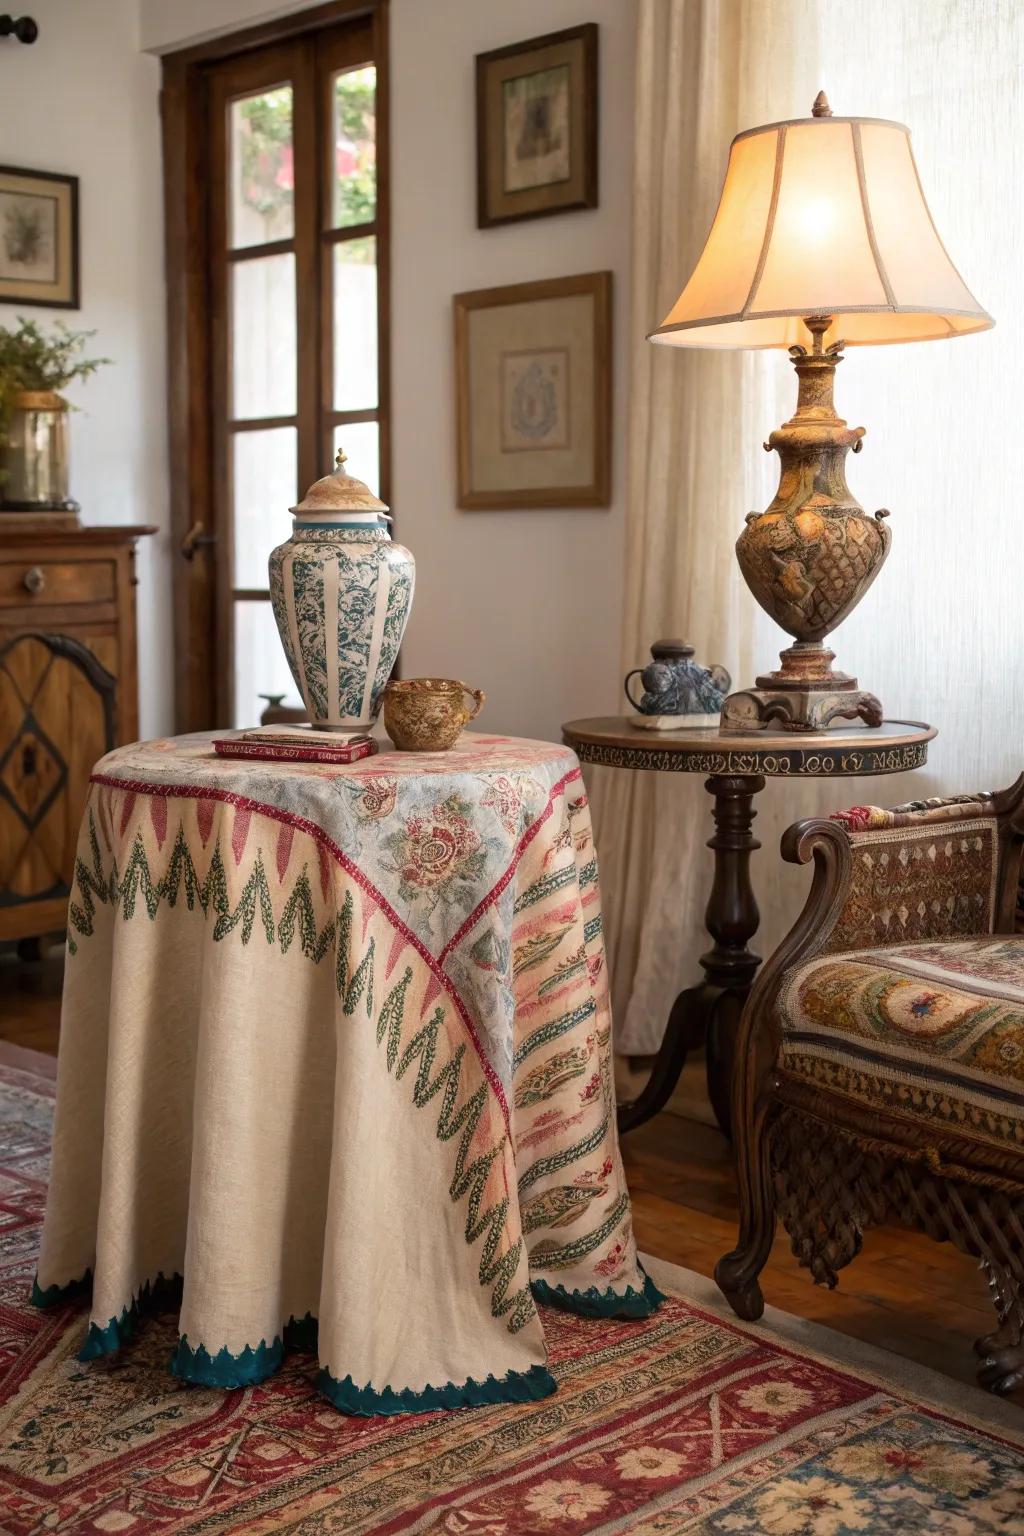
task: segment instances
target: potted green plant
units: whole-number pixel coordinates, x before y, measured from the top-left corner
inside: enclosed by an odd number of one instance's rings
[[[68,483],[67,416],[69,405],[60,392],[75,380],[87,378],[110,359],[84,357],[85,347],[94,331],[74,332],[58,320],[48,333],[35,322],[19,317],[14,330],[0,326],[0,511],[78,510],[75,502],[69,500]]]

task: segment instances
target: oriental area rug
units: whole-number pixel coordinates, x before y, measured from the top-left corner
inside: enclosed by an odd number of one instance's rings
[[[7,1536],[290,1532],[297,1536],[372,1533],[445,1536],[608,1536],[613,1533],[829,1536],[925,1532],[948,1536],[1024,1533],[1024,1415],[1006,1405],[987,1406],[972,1390],[948,1381],[944,1396],[914,1390],[918,1370],[871,1351],[894,1371],[865,1371],[849,1363],[850,1344],[827,1330],[789,1321],[804,1333],[738,1326],[715,1311],[698,1277],[662,1264],[654,1272],[662,1289],[681,1291],[645,1321],[587,1319],[545,1309],[544,1321],[558,1393],[539,1402],[384,1418],[345,1418],[315,1392],[315,1361],[290,1355],[282,1370],[261,1385],[227,1392],[187,1385],[165,1371],[176,1335],[173,1316],[147,1318],[126,1350],[107,1361],[77,1362],[86,1324],[85,1305],[37,1311],[28,1305],[43,1209],[54,1084],[25,1052],[15,1065],[0,1065],[0,1532]]]

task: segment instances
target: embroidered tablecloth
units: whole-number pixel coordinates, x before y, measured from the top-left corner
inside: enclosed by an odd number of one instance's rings
[[[586,797],[575,755],[553,744],[469,734],[450,754],[383,754],[346,767],[221,760],[203,735],[118,748],[96,766],[84,819],[70,904],[53,1171],[34,1299],[44,1305],[92,1289],[84,1359],[112,1353],[127,1341],[148,1305],[180,1305],[179,1342],[170,1367],[180,1378],[233,1387],[268,1376],[289,1347],[317,1353],[322,1392],[345,1412],[377,1413],[540,1397],[553,1390],[535,1298],[588,1313],[646,1316],[661,1298],[638,1265],[615,1129],[608,999],[596,864]]]

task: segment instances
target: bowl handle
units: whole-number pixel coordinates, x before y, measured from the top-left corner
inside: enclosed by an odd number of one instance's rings
[[[473,689],[464,683],[460,682],[460,686],[464,692],[476,701],[475,707],[467,716],[467,721],[475,719],[478,715],[486,699],[486,693],[482,690]]]

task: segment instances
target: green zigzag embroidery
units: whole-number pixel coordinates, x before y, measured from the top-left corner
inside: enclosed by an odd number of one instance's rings
[[[76,860],[76,887],[82,902],[70,902],[69,919],[77,934],[92,936],[97,903],[120,908],[124,921],[133,919],[141,901],[149,918],[154,920],[162,901],[174,908],[182,898],[189,909],[217,914],[212,937],[218,942],[239,928],[243,945],[251,941],[258,912],[267,944],[274,944],[275,927],[270,887],[259,851],[234,910],[230,905],[225,867],[218,842],[214,849],[205,880],[199,877],[182,828],[178,831],[165,875],[154,881],[141,835],[136,836],[122,876],[114,862],[109,878],[104,876],[94,817],[89,815],[90,868],[80,856]],[[373,939],[354,974],[349,977],[349,958],[354,912],[352,894],[347,892],[341,913],[318,931],[308,870],[304,864],[282,912],[276,936],[283,954],[297,941],[303,956],[319,964],[336,943],[336,982],[345,1015],[350,1016],[365,993],[367,1013],[372,1013],[374,952]]]
[[[384,1001],[377,1023],[378,1046],[387,1034],[387,1068],[400,1081],[415,1061],[418,1065],[412,1099],[421,1108],[444,1090],[436,1134],[443,1142],[461,1134],[449,1191],[453,1202],[468,1196],[465,1236],[469,1245],[484,1237],[479,1266],[480,1285],[492,1287],[492,1316],[506,1317],[510,1333],[518,1332],[536,1313],[529,1285],[509,1293],[522,1254],[522,1238],[496,1260],[510,1205],[508,1197],[481,1211],[488,1174],[507,1144],[504,1137],[489,1151],[469,1163],[470,1148],[487,1103],[487,1087],[482,1084],[456,1111],[466,1047],[462,1042],[449,1062],[431,1078],[444,1011],[440,1006],[399,1055],[406,991],[413,975],[409,968]],[[269,887],[259,852],[234,912],[229,907],[226,877],[218,843],[214,850],[205,882],[198,876],[184,834],[180,827],[165,876],[153,881],[141,835],[136,838],[121,880],[115,862],[109,881],[104,880],[94,821],[90,812],[91,871],[80,857],[76,862],[76,880],[83,902],[71,905],[70,920],[80,935],[92,935],[96,901],[115,906],[120,901],[123,919],[133,918],[140,893],[148,916],[153,920],[163,900],[174,907],[182,893],[189,908],[218,913],[212,937],[222,939],[240,925],[242,942],[249,944],[258,909],[267,943],[274,943],[275,932]],[[368,1017],[373,1013],[375,944],[372,938],[356,970],[350,975],[350,953],[354,914],[352,892],[347,893],[339,917],[317,932],[309,879],[304,866],[277,925],[277,940],[285,953],[297,937],[303,954],[318,963],[336,942],[335,980],[344,1015],[352,1016],[363,999]]]
[[[506,1147],[504,1135],[491,1149],[469,1162],[474,1137],[487,1103],[487,1087],[482,1083],[456,1111],[466,1047],[461,1042],[448,1062],[431,1075],[437,1053],[439,1032],[446,1014],[440,1006],[399,1054],[406,992],[413,975],[408,967],[383,1004],[377,1023],[377,1045],[386,1041],[386,1066],[399,1082],[415,1062],[417,1066],[412,1101],[421,1109],[439,1093],[443,1093],[436,1134],[444,1142],[461,1133],[449,1193],[454,1202],[468,1196],[465,1236],[467,1245],[485,1237],[479,1263],[479,1280],[482,1287],[492,1286],[491,1313],[496,1318],[507,1316],[508,1332],[515,1334],[535,1315],[535,1307],[528,1284],[509,1294],[522,1255],[523,1243],[521,1236],[500,1259],[495,1259],[511,1206],[507,1195],[485,1211],[481,1210],[489,1172]]]

